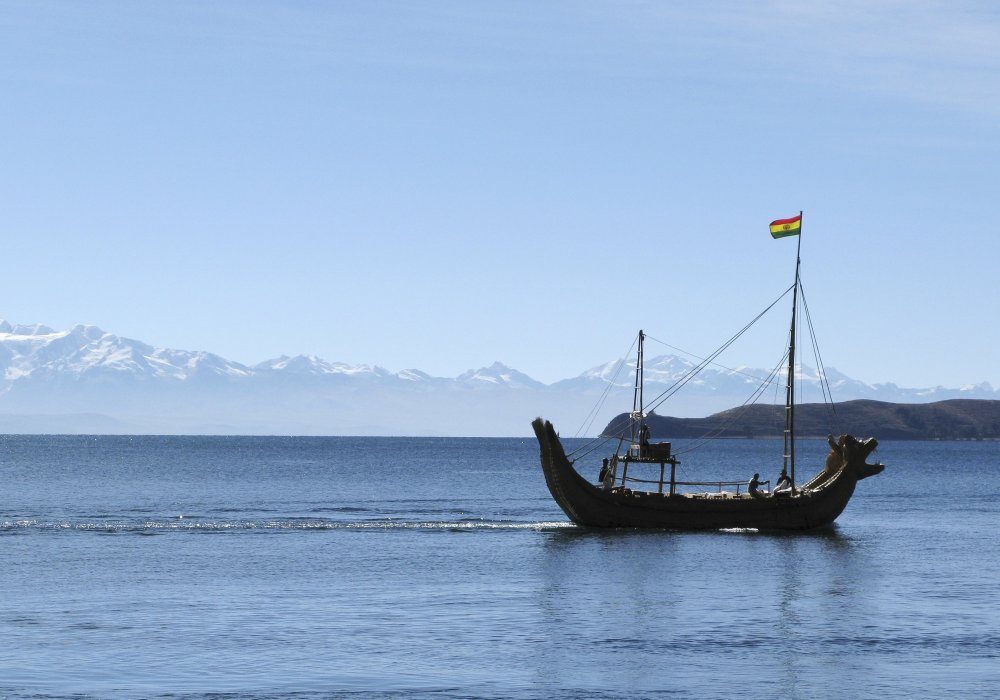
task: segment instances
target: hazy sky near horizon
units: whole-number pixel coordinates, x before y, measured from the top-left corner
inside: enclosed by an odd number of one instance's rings
[[[803,211],[802,275],[825,364],[860,380],[916,386],[1000,383],[998,192],[1000,169],[1000,8],[988,1],[658,2],[61,2],[1,0],[0,5],[0,178],[5,268],[0,280],[0,318],[63,328],[82,322],[162,347],[206,350],[249,364],[287,353],[451,376],[499,360],[548,383],[624,354],[637,330],[698,354],[708,354],[792,283],[796,239],[771,240],[767,222]],[[785,307],[772,324],[723,359],[729,365],[773,366],[784,350]]]

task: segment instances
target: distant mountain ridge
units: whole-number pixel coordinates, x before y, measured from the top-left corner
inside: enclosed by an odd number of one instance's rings
[[[284,373],[298,375],[393,379],[408,381],[442,381],[419,370],[409,369],[394,373],[378,366],[327,361],[314,355],[282,356],[249,366],[228,360],[214,353],[156,348],[142,342],[108,333],[95,326],[78,325],[69,330],[57,331],[41,324],[16,325],[0,320],[0,367],[3,371],[0,390],[23,378],[60,374],[82,377],[103,374],[158,379],[190,380],[205,374],[234,378]],[[539,388],[543,384],[498,362],[488,367],[468,371],[450,381],[461,384]]]
[[[450,378],[435,377],[416,368],[393,372],[379,366],[328,361],[313,355],[282,356],[248,366],[209,352],[159,348],[82,324],[61,332],[40,324],[22,325],[0,322],[0,430],[63,432],[90,432],[104,425],[111,432],[152,432],[294,434],[526,435],[532,417],[544,414],[570,429],[589,423],[593,432],[631,400],[633,364],[617,360],[598,365],[576,376],[547,385],[500,362]],[[670,413],[680,416],[706,415],[743,402],[768,371],[747,368],[728,369],[711,366],[699,374],[670,405]],[[895,402],[926,402],[955,398],[1000,399],[1000,395],[986,383],[958,389],[904,389],[892,384],[864,384],[829,368],[827,376],[837,400],[868,399]],[[694,363],[678,356],[666,355],[645,360],[646,389],[651,397],[665,390],[690,371]],[[817,387],[820,381],[814,369],[802,368],[796,379],[801,388]],[[610,393],[604,406],[594,413],[595,402]]]

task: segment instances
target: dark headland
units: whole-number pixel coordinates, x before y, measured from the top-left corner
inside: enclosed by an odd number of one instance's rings
[[[883,439],[1000,440],[1000,400],[955,399],[923,404],[901,404],[868,400],[855,400],[834,404],[834,413],[828,404],[803,404],[795,406],[795,434],[800,437],[824,437],[831,433],[837,434],[846,433],[861,437],[873,436]],[[723,411],[704,418],[677,418],[650,414],[647,419],[652,436],[662,438],[699,438],[708,434],[731,438],[752,438],[781,437],[784,427],[785,407],[777,405],[753,405]],[[620,431],[615,426],[627,425],[628,414],[623,413],[613,419],[603,431],[603,435],[615,435]]]

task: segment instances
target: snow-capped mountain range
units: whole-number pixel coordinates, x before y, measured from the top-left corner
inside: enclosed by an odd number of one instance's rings
[[[450,378],[434,377],[415,368],[393,372],[377,366],[344,364],[312,356],[278,357],[249,367],[208,352],[162,349],[82,324],[61,332],[42,325],[14,325],[0,320],[0,432],[71,432],[454,435],[525,435],[532,417],[542,414],[564,424],[568,434],[587,419],[600,396],[610,394],[589,432],[603,428],[602,419],[630,406],[634,366],[616,359],[572,377],[547,385],[499,362]],[[702,416],[743,403],[769,372],[760,369],[709,367],[696,376],[660,413],[682,417]],[[826,375],[836,400],[866,398],[897,402],[926,402],[952,398],[1000,398],[988,383],[964,388],[905,389],[892,384],[865,384],[829,368]],[[677,356],[667,355],[645,360],[646,397],[654,398],[688,374],[695,363]],[[820,400],[818,373],[804,366],[796,378],[809,400]],[[808,398],[809,388],[815,388],[815,398]]]
[[[314,355],[284,356],[247,366],[208,352],[156,348],[142,342],[108,333],[95,326],[78,325],[69,330],[58,331],[42,325],[16,325],[0,320],[0,367],[3,371],[0,392],[7,392],[16,382],[49,377],[85,379],[130,377],[138,380],[193,381],[208,375],[218,378],[236,379],[284,375],[412,382],[444,381],[415,369],[409,369],[394,373],[378,366],[356,365],[327,361]],[[539,388],[545,385],[498,362],[490,367],[469,371],[450,381],[463,385],[506,386],[512,388]]]

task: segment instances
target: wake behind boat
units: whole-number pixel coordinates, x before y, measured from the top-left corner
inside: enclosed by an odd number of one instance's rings
[[[741,494],[742,481],[697,482],[676,480],[678,461],[669,442],[651,443],[643,392],[644,332],[639,331],[633,406],[626,421],[601,438],[618,441],[616,451],[604,461],[597,486],[579,474],[552,424],[538,417],[531,423],[540,446],[541,465],[552,497],[575,524],[593,527],[695,529],[749,528],[803,530],[828,526],[842,513],[853,494],[858,481],[882,472],[884,465],[865,461],[878,444],[875,438],[861,439],[848,435],[828,439],[831,448],[825,464],[814,477],[799,486],[795,473],[795,344],[798,299],[801,289],[800,258],[797,252],[787,359],[786,414],[781,477],[773,490],[755,474]],[[797,217],[771,222],[771,234],[776,238],[800,234],[802,212]],[[761,314],[678,383],[686,383],[760,318]],[[658,478],[639,478],[634,475],[636,467],[655,472],[658,465]],[[733,465],[741,474],[748,473],[747,465]]]

